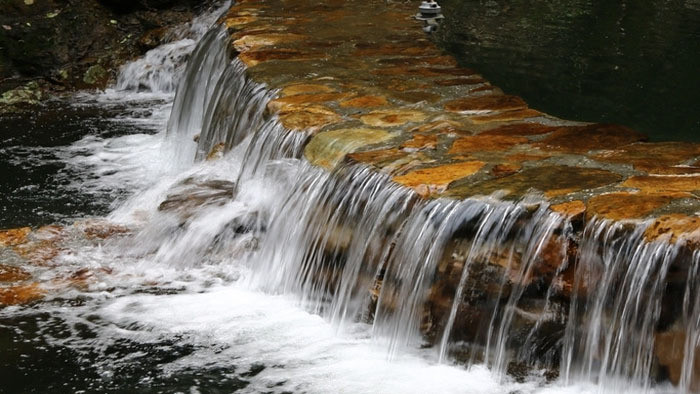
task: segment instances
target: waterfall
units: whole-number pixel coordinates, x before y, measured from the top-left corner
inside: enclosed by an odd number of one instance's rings
[[[657,362],[656,334],[677,331],[682,337],[683,359],[677,373],[679,390],[690,390],[696,368],[695,352],[700,342],[700,252],[690,253],[681,242],[647,241],[644,235],[649,223],[618,223],[593,219],[579,232],[569,220],[551,211],[546,203],[530,197],[518,202],[505,202],[493,197],[457,201],[447,199],[425,200],[380,173],[361,165],[347,165],[330,172],[314,167],[301,157],[307,134],[284,129],[275,116],[266,114],[266,104],[277,93],[250,79],[239,59],[230,60],[227,30],[217,27],[205,34],[193,52],[176,95],[166,137],[181,163],[223,168],[231,183],[217,183],[214,188],[233,201],[204,205],[170,223],[164,220],[152,224],[158,259],[166,261],[188,260],[189,264],[230,253],[232,244],[246,243],[243,261],[250,274],[240,280],[245,286],[271,294],[293,295],[304,308],[322,316],[340,331],[358,321],[370,324],[372,336],[393,357],[409,349],[432,347],[436,362],[486,366],[503,376],[521,368],[521,375],[558,371],[562,385],[590,381],[613,391],[636,387],[650,389],[665,376]],[[211,184],[193,182],[189,173],[178,186],[181,190]],[[218,153],[224,160],[202,164]]]

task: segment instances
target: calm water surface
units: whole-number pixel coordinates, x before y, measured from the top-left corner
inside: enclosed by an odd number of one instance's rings
[[[673,140],[700,141],[700,0],[639,0],[635,1],[573,0],[529,1],[523,0],[441,0],[446,20],[437,37],[440,43],[457,57],[462,64],[474,68],[506,92],[522,96],[532,107],[560,117],[578,120],[624,124],[647,134],[653,140]]]

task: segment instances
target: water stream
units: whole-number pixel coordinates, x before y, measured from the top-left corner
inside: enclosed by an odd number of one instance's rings
[[[8,307],[0,310],[0,337],[6,344],[0,370],[15,376],[0,392],[108,392],[391,393],[504,393],[683,392],[690,388],[700,333],[700,253],[688,254],[680,242],[646,242],[642,234],[648,223],[612,223],[596,220],[583,230],[574,259],[569,254],[573,225],[535,199],[511,203],[492,198],[426,201],[366,167],[348,166],[329,173],[307,163],[300,154],[308,135],[288,131],[264,112],[266,101],[276,93],[246,77],[242,63],[230,59],[228,36],[219,26],[204,32],[225,6],[192,23],[189,32],[125,67],[115,88],[102,94],[78,97],[73,104],[123,108],[112,121],[130,125],[132,132],[115,135],[92,134],[55,150],[55,157],[74,170],[77,190],[104,190],[108,200],[120,195],[103,218],[132,231],[95,244],[80,237],[80,222],[65,229],[70,249],[60,254],[54,267],[34,267],[35,274],[55,284],[45,301],[29,307]],[[663,323],[686,332],[679,388],[657,378],[654,362],[654,329]],[[80,286],[64,286],[57,278],[74,278],[77,272],[89,278]],[[556,279],[568,269],[576,271],[570,290]],[[678,297],[678,311],[664,311],[665,297]],[[559,262],[548,272],[543,261]],[[153,111],[138,115],[145,106]]]

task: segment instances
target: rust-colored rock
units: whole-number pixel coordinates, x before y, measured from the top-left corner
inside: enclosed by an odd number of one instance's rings
[[[482,77],[475,75],[474,76],[462,78],[457,78],[437,80],[433,83],[440,86],[456,86],[471,85],[475,85],[482,84],[486,82]]]
[[[14,246],[28,242],[27,241],[27,237],[31,231],[31,228],[27,227],[12,229],[4,230],[0,230],[0,246],[8,247],[9,246]]]
[[[463,185],[449,189],[447,194],[456,197],[466,197],[474,195],[489,195],[497,191],[504,191],[509,198],[520,197],[528,193],[531,189],[543,192],[549,197],[559,196],[578,191],[594,189],[618,182],[623,178],[618,174],[599,169],[564,166],[546,166],[523,170],[513,175],[481,182],[475,184]]]
[[[477,114],[490,111],[510,111],[527,109],[527,105],[520,97],[507,95],[487,95],[481,96],[471,97],[453,100],[446,103],[444,108],[448,111],[469,114]]]
[[[646,136],[624,126],[604,124],[591,124],[593,125],[564,127],[557,130],[541,142],[539,146],[546,148],[575,153],[584,153],[593,150],[612,149],[632,143],[646,140]]]
[[[325,107],[316,105],[314,106],[286,106],[279,114],[280,121],[284,127],[290,130],[295,130],[311,132],[315,132],[326,126],[339,122],[343,119],[339,115]]]
[[[390,127],[402,125],[411,122],[419,122],[424,120],[427,116],[426,114],[420,111],[415,110],[395,109],[397,110],[380,110],[371,112],[368,114],[360,116],[360,120],[367,125],[375,127]]]
[[[656,176],[635,176],[628,179],[621,185],[624,187],[635,188],[645,193],[680,193],[691,192],[700,190],[700,175],[682,176],[666,176],[658,175]]]
[[[317,94],[299,94],[281,97],[270,101],[267,105],[268,110],[272,112],[279,112],[288,109],[292,111],[300,106],[335,101],[346,98],[352,95],[351,93],[319,93]]]
[[[340,107],[363,108],[368,108],[384,106],[388,104],[386,98],[382,96],[362,96],[340,102]]]
[[[5,306],[25,304],[31,302],[41,299],[45,293],[38,283],[29,283],[31,284],[26,284],[2,288],[0,288],[0,306],[4,305]]]
[[[389,149],[375,150],[351,153],[347,155],[348,159],[355,162],[373,165],[380,166],[384,163],[392,162],[407,156],[409,154],[397,148],[391,148]]]
[[[412,139],[409,140],[402,143],[401,148],[408,150],[434,149],[436,148],[438,140],[437,139],[438,136],[434,134],[429,135],[419,134],[415,134]]]
[[[686,335],[684,331],[674,330],[664,332],[659,332],[655,334],[654,346],[655,354],[660,365],[665,367],[668,372],[669,379],[674,385],[678,385],[680,381],[682,373],[685,354],[685,347]],[[700,360],[700,347],[695,347],[694,360],[695,358],[694,368],[691,372],[690,387],[690,392],[696,392],[700,391],[700,363],[697,361]]]
[[[676,166],[682,164],[687,164],[700,155],[700,143],[682,142],[663,142],[659,143],[638,143],[622,146],[614,150],[605,151],[595,156],[595,160],[618,163],[628,163],[632,164],[637,168],[642,167],[647,169],[669,167]]]
[[[355,128],[353,129],[340,129],[325,131],[314,136],[306,146],[304,152],[305,157],[313,164],[330,169],[334,168],[347,154],[355,152],[366,146],[381,143],[394,137],[394,135],[382,129]]]
[[[644,234],[646,239],[650,241],[661,239],[667,239],[671,242],[676,242],[680,239],[684,239],[689,242],[695,245],[695,247],[700,247],[700,217],[696,216],[688,216],[680,214],[670,214],[658,217],[647,229]]]
[[[646,194],[621,192],[619,193],[610,193],[593,196],[588,202],[588,215],[602,217],[615,220],[644,218],[654,211],[671,202],[675,197],[659,194]]]
[[[252,50],[241,53],[238,56],[243,63],[249,67],[253,67],[264,62],[278,60],[294,61],[317,60],[327,58],[328,55],[320,53],[314,53],[304,52],[300,50],[292,49],[263,49],[259,50]]]
[[[485,163],[480,161],[469,161],[415,170],[403,175],[394,177],[393,181],[413,189],[419,194],[425,196],[441,192],[453,181],[473,175],[483,167]]]
[[[586,206],[584,202],[579,200],[571,201],[550,206],[551,210],[569,218],[572,220],[582,219],[584,214],[586,211]]]
[[[27,280],[32,276],[28,272],[19,267],[4,264],[0,264],[0,282],[17,282]]]
[[[88,238],[95,239],[106,239],[116,235],[121,235],[129,233],[130,231],[126,226],[105,222],[93,222],[87,224],[83,230],[85,234]]]
[[[297,84],[289,85],[283,88],[281,92],[281,96],[291,96],[303,94],[326,93],[330,93],[335,91],[334,89],[326,85],[319,84],[303,83]]]
[[[474,116],[469,119],[474,123],[477,124],[496,122],[504,122],[529,119],[545,115],[544,114],[533,109],[527,108],[528,109],[523,109],[500,112]]]
[[[519,164],[513,163],[505,163],[501,164],[494,165],[491,171],[492,174],[497,177],[501,177],[513,174],[520,170],[523,167]]]
[[[269,33],[265,34],[251,34],[245,35],[233,42],[234,48],[239,51],[242,52],[267,46],[271,46],[282,43],[286,43],[295,41],[299,41],[307,37],[302,35],[290,33]]]
[[[528,142],[527,138],[516,136],[488,135],[478,134],[480,135],[468,136],[456,139],[448,152],[450,154],[461,154],[477,152],[500,151],[506,151],[516,145],[524,144]]]

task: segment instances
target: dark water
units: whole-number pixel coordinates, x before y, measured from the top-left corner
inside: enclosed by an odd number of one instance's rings
[[[51,101],[29,111],[17,114],[0,114],[0,222],[0,229],[24,226],[35,226],[66,221],[76,217],[106,214],[117,199],[127,191],[121,190],[88,190],[79,183],[85,181],[88,173],[85,168],[71,168],[67,163],[72,156],[89,155],[93,153],[67,149],[70,145],[87,136],[106,138],[134,133],[153,133],[150,129],[136,128],[117,121],[126,110],[123,106],[110,106],[94,104],[78,105],[69,101]]]
[[[612,0],[557,0],[539,1],[517,0],[440,0],[446,20],[437,36],[439,41],[465,65],[476,69],[506,92],[522,96],[532,107],[559,117],[578,120],[624,124],[647,134],[653,140],[673,140],[700,141],[700,0]]]

